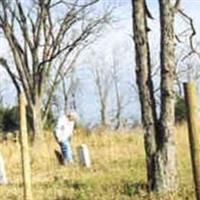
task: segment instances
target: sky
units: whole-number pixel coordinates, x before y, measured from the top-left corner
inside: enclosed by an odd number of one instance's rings
[[[85,56],[89,54],[91,49],[98,49],[96,53],[109,59],[109,57],[112,53],[113,49],[118,49],[120,53],[118,55],[120,62],[121,66],[127,68],[127,73],[123,77],[127,77],[127,81],[132,80],[130,81],[135,81],[134,66],[134,46],[132,40],[132,19],[131,0],[100,0],[105,7],[111,4],[115,6],[114,17],[116,20],[115,24],[108,26],[104,31],[102,38],[97,41],[94,46],[89,49],[85,52],[80,60],[84,60]],[[151,29],[150,35],[150,39],[152,54],[153,62],[159,63],[159,23],[158,0],[147,0],[147,3],[152,14],[155,19],[153,20],[149,20],[148,22]],[[183,9],[189,16],[193,18],[195,27],[197,32],[196,39],[200,38],[200,13],[198,7],[200,8],[200,0],[182,0],[181,9]],[[86,95],[81,94],[83,102],[86,102],[87,106],[84,105],[81,109],[82,114],[86,117],[85,121],[89,121],[92,119],[98,120],[97,108],[96,103],[92,103],[98,101],[94,94],[92,96],[92,91],[95,90],[91,88],[90,95],[84,94]],[[16,103],[16,94],[14,89],[8,76],[4,73],[0,67],[0,73],[1,77],[0,82],[0,91],[3,90],[4,102],[8,105],[12,105]],[[137,94],[134,97],[132,102],[127,106],[127,110],[124,115],[129,115],[136,120],[140,118],[140,109]],[[175,25],[175,30],[178,34],[188,26],[186,22],[177,14]],[[0,40],[0,55],[8,55],[8,49],[4,46],[6,46],[1,37]],[[181,38],[186,44],[187,42],[186,38]],[[88,110],[94,115],[87,115]],[[89,83],[86,83],[86,88]],[[133,91],[126,91],[126,93]],[[98,59],[98,55],[97,57],[94,59]],[[112,105],[112,99],[111,102]]]

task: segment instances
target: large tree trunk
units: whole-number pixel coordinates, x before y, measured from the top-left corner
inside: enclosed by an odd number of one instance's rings
[[[161,113],[160,120],[157,120],[155,100],[153,92],[153,84],[151,74],[150,54],[147,31],[146,10],[145,0],[132,0],[133,8],[133,21],[134,33],[136,64],[137,83],[139,90],[140,104],[141,102],[142,119],[145,131],[144,141],[145,145],[147,169],[147,173],[149,189],[158,191],[159,192],[167,192],[176,190],[176,167],[175,158],[174,131],[174,103],[173,99],[174,61],[174,35],[173,30],[174,10],[169,0],[160,0],[160,10],[161,32]]]
[[[155,135],[156,131],[156,127],[155,123],[156,119],[156,115],[155,106],[153,98],[153,94],[150,93],[153,92],[153,84],[151,78],[151,73],[150,75],[151,70],[149,54],[149,47],[147,34],[147,30],[145,8],[145,4],[144,0],[132,0],[133,8],[133,25],[134,31],[135,51],[136,65],[137,85],[138,85],[140,101],[142,114],[142,120],[144,128],[145,133],[144,134],[144,143],[146,155],[147,174],[148,184],[149,189],[152,190],[154,187],[155,181],[155,177],[154,158],[156,150]]]
[[[160,124],[159,133],[157,139],[157,143],[158,151],[156,157],[156,191],[162,192],[175,191],[177,183],[176,182],[176,164],[175,159],[174,124],[174,96],[173,92],[174,76],[174,68],[175,64],[174,60],[174,33],[173,29],[174,15],[174,11],[170,0],[159,0],[160,9],[160,13],[161,35],[161,55],[160,53],[161,61],[161,109]]]

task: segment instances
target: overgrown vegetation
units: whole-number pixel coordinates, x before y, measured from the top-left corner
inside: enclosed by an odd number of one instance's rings
[[[191,166],[190,162],[189,149],[187,138],[187,128],[185,124],[177,126],[176,136],[178,171],[178,177],[180,184],[176,194],[165,195],[165,197],[160,197],[152,194],[148,194],[146,190],[146,178],[145,159],[143,147],[143,138],[141,129],[135,129],[128,132],[119,133],[105,132],[101,134],[83,134],[79,129],[72,139],[74,153],[76,161],[73,165],[67,166],[60,166],[56,160],[54,150],[58,148],[52,135],[46,132],[46,139],[44,144],[38,149],[31,149],[31,156],[32,178],[34,199],[37,200],[160,200],[187,200],[191,200],[195,199],[192,181]],[[19,144],[15,143],[0,144],[0,150],[5,158],[9,184],[5,186],[0,186],[0,192],[1,200],[21,200],[23,192],[22,188],[20,156]],[[90,150],[92,162],[91,169],[80,168],[77,160],[76,147],[82,143],[86,143]]]

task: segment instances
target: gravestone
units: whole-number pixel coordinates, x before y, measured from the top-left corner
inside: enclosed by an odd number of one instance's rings
[[[86,144],[81,144],[81,145],[77,147],[77,149],[79,161],[81,165],[86,167],[89,168],[91,167],[91,161],[90,157],[89,150]]]
[[[0,184],[7,184],[7,179],[5,170],[4,161],[2,156],[0,153]]]

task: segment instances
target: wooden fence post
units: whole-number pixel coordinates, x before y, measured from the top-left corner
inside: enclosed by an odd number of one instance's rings
[[[22,92],[19,96],[19,106],[20,124],[20,143],[21,151],[22,169],[23,184],[24,192],[24,200],[32,200],[31,180],[31,174],[30,159],[29,155],[28,136],[27,129],[26,110],[26,99],[24,94]]]
[[[195,84],[194,82],[190,82],[188,83],[184,83],[184,88],[185,98],[187,110],[188,130],[190,147],[191,158],[192,162],[193,176],[195,186],[196,198],[198,200],[200,200],[200,135],[198,129],[198,101]]]

